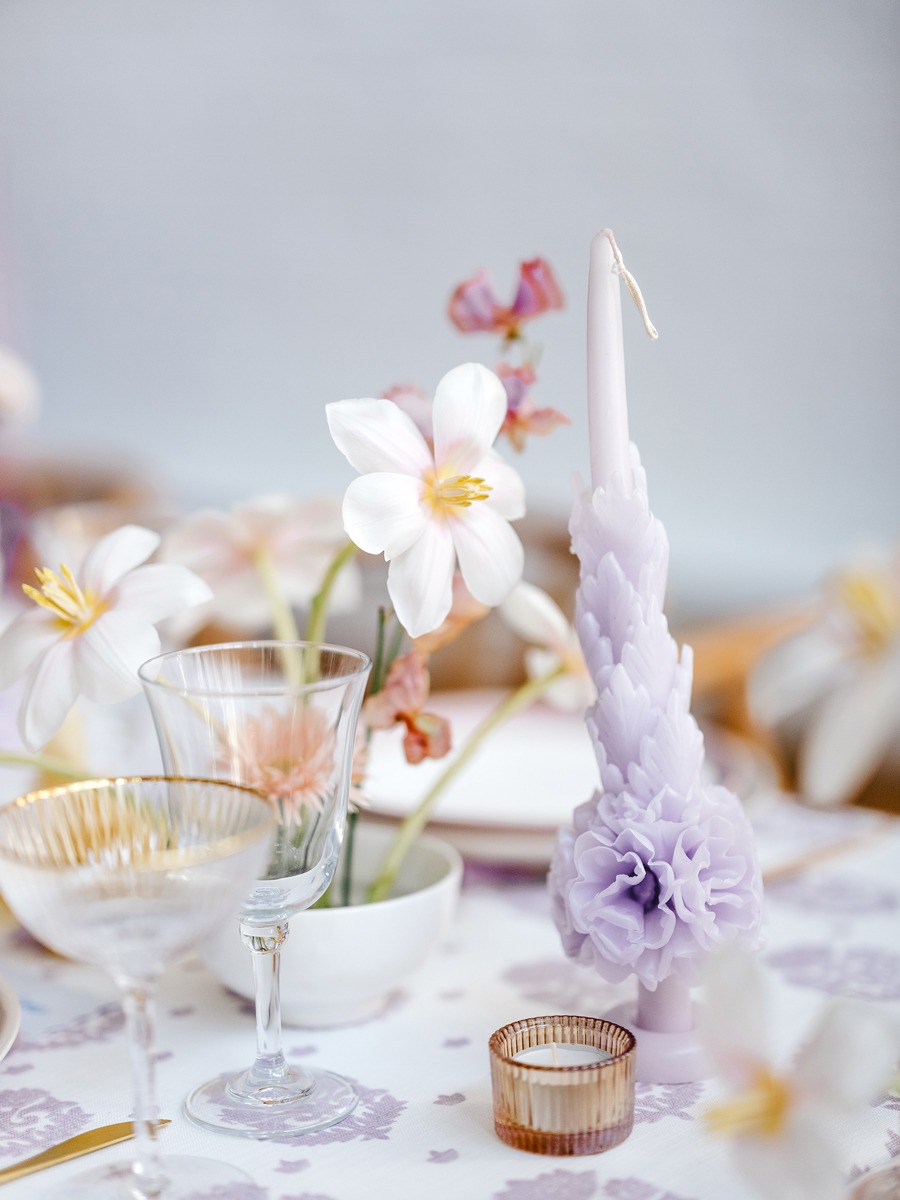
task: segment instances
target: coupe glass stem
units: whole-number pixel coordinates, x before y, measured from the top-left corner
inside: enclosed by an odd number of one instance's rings
[[[134,1146],[131,1191],[136,1200],[154,1200],[162,1195],[166,1180],[161,1168],[157,1145],[158,1106],[156,1100],[154,1023],[155,979],[120,977],[117,981],[122,993],[132,1067],[134,1094]]]

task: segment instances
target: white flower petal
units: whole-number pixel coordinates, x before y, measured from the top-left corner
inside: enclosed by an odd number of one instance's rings
[[[227,513],[218,510],[206,509],[197,511],[171,527],[163,536],[161,554],[162,559],[179,561],[191,566],[203,565],[206,560],[232,555],[231,543],[232,519]]]
[[[152,624],[176,613],[186,607],[192,607],[210,600],[213,595],[211,588],[188,568],[177,564],[157,563],[135,569],[122,578],[116,588],[116,609],[126,610]]]
[[[154,627],[142,618],[113,609],[103,615],[78,637],[74,644],[75,676],[79,690],[90,700],[100,703],[113,703],[140,692],[141,686],[137,674],[139,666],[160,652],[160,638]]]
[[[77,698],[78,691],[75,678],[73,647],[69,640],[63,639],[45,653],[35,664],[27,680],[20,708],[18,726],[23,743],[32,753],[48,742],[59,729]]]
[[[388,399],[351,399],[326,404],[326,414],[332,439],[354,468],[362,474],[373,472],[396,472],[420,477],[434,466],[432,455],[422,435],[410,418]]]
[[[486,502],[475,502],[462,517],[451,522],[451,530],[463,579],[472,596],[483,604],[494,606],[502,602],[521,578],[524,565],[524,550],[516,533],[503,518],[491,510]]]
[[[411,637],[416,638],[437,628],[449,613],[452,602],[452,585],[455,562],[453,542],[446,523],[433,521],[414,545],[391,561],[388,573],[388,590],[398,619]]]
[[[846,667],[848,648],[838,641],[830,630],[824,627],[816,627],[780,643],[762,656],[752,670],[748,683],[748,705],[755,720],[765,727],[771,727],[811,704],[839,678]]]
[[[344,524],[348,535],[355,544],[368,553],[383,553],[388,560],[405,551],[423,534],[429,522],[422,505],[423,484],[420,479],[408,475],[385,472],[379,472],[362,476],[352,481],[344,497],[343,512]]]
[[[900,1052],[900,1018],[882,1006],[847,1000],[839,1000],[829,1007],[813,1037],[802,1049],[797,1058],[795,1076],[803,1090],[837,1112],[862,1108],[878,1096],[890,1083]]]
[[[151,530],[133,525],[126,525],[101,538],[88,553],[78,574],[78,582],[85,592],[91,592],[101,597],[126,573],[146,561],[159,545],[160,536]]]
[[[523,640],[541,646],[560,649],[566,646],[569,633],[569,623],[560,608],[548,594],[531,582],[521,581],[513,590],[499,608],[500,615]]]
[[[435,459],[439,467],[450,466],[454,473],[471,473],[494,443],[507,412],[506,392],[499,378],[481,364],[467,363],[454,368],[441,379],[435,392],[433,415]]]
[[[30,669],[36,660],[60,640],[60,634],[50,613],[36,606],[20,615],[0,634],[0,690],[7,688]]]
[[[799,766],[800,789],[815,803],[825,805],[839,803],[852,797],[877,767],[887,749],[895,739],[900,725],[900,660],[896,654],[868,665],[855,681],[833,692],[823,700],[810,721],[801,746]]]
[[[524,483],[518,472],[495,450],[491,450],[476,466],[471,473],[476,476],[482,477],[491,485],[490,506],[507,520],[517,520],[524,516],[526,511],[526,496]]]
[[[771,1137],[743,1137],[736,1142],[734,1150],[735,1162],[741,1172],[752,1184],[760,1197],[771,1200],[843,1200],[845,1190],[835,1141],[814,1121],[792,1113],[784,1133]]]
[[[770,1037],[770,998],[764,973],[757,959],[748,951],[735,944],[723,947],[710,955],[704,964],[704,981],[706,985],[706,1002],[701,1011],[701,1033],[706,1051],[720,1074],[735,1087],[744,1087],[751,1083],[758,1069],[766,1063],[764,1049]]]

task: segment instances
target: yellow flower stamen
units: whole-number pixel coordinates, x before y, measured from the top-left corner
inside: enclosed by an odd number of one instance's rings
[[[837,577],[836,584],[838,599],[854,620],[859,637],[862,651],[867,654],[876,654],[884,650],[891,640],[900,634],[900,594],[885,574],[862,570],[846,572]]]
[[[725,1102],[708,1110],[704,1115],[707,1126],[714,1133],[733,1136],[775,1136],[782,1132],[791,1101],[791,1092],[785,1080],[762,1068],[757,1073],[753,1083],[746,1091]]]
[[[91,625],[109,607],[105,600],[81,589],[72,572],[65,564],[61,564],[59,574],[47,568],[36,568],[35,573],[41,589],[26,584],[22,584],[23,592],[37,604],[51,613],[68,636],[79,634]]]
[[[444,477],[436,477],[431,480],[426,491],[426,498],[436,512],[448,514],[454,507],[467,508],[474,502],[488,499],[493,487],[482,478],[463,474]]]

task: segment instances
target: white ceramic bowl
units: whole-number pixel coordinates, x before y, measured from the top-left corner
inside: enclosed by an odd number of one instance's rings
[[[302,912],[291,918],[289,935],[282,949],[281,978],[282,1019],[285,1024],[312,1027],[336,1026],[369,1018],[383,1010],[391,996],[426,960],[451,926],[460,890],[463,864],[456,848],[428,834],[420,837],[403,862],[392,897],[384,901],[341,908],[316,908]],[[237,929],[230,924],[203,948],[203,960],[218,979],[238,994],[253,999],[253,981],[250,952],[243,946]],[[363,817],[356,831],[354,876],[368,886],[394,836],[393,828],[368,824]]]

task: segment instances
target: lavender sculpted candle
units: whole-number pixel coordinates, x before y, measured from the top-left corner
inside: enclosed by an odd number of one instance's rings
[[[637,976],[637,1001],[607,1014],[637,1035],[637,1079],[647,1082],[686,1082],[702,1076],[703,1062],[695,1036],[691,991],[704,955],[731,940],[758,941],[763,893],[752,832],[737,796],[704,780],[704,739],[691,713],[692,655],[688,645],[679,653],[663,612],[668,566],[668,543],[663,525],[650,512],[645,473],[628,433],[619,279],[624,277],[652,336],[656,337],[637,285],[625,268],[611,232],[603,230],[591,247],[588,310],[588,403],[593,487],[578,494],[569,526],[581,569],[574,624],[598,695],[585,717],[598,764],[599,785],[593,796],[574,811],[572,827],[560,829],[549,877],[554,916],[566,954],[616,983]]]

